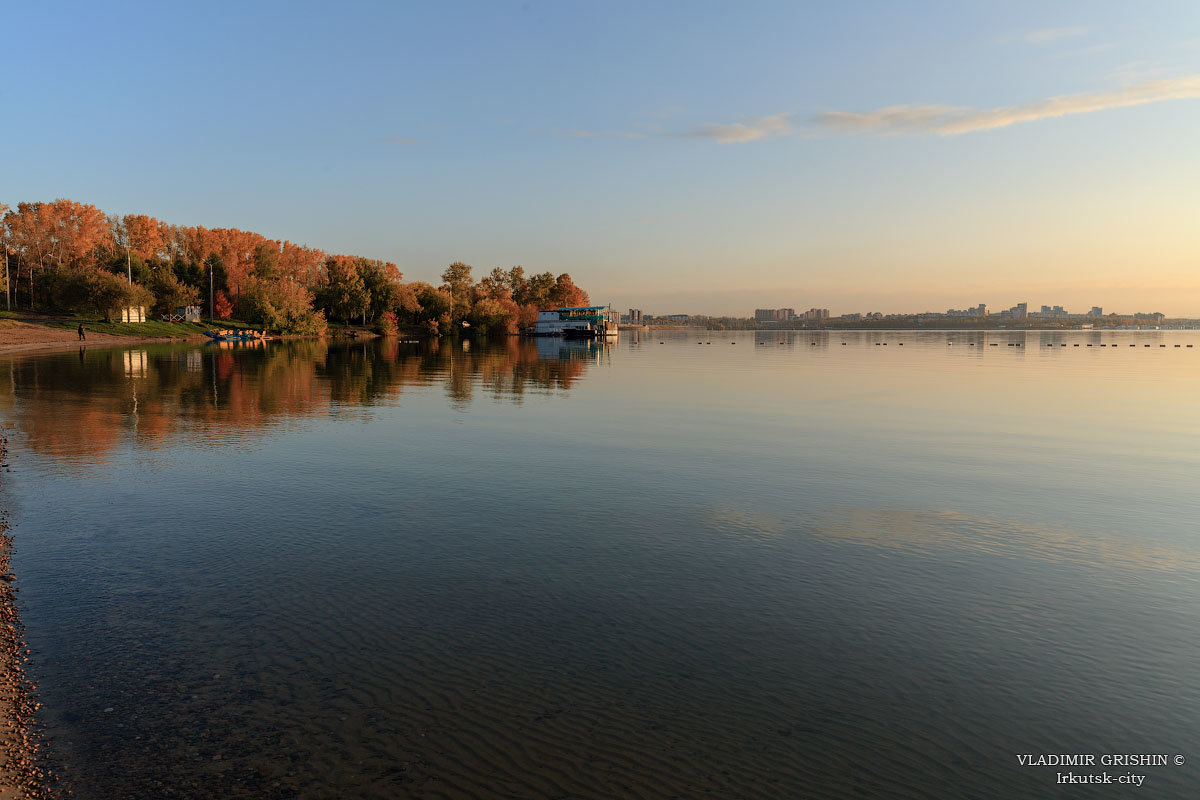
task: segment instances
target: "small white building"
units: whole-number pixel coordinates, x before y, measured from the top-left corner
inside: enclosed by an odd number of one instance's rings
[[[120,321],[126,323],[144,323],[146,320],[146,307],[142,306],[131,306],[120,309]]]

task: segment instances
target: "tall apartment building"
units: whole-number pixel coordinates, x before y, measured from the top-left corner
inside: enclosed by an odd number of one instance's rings
[[[643,318],[643,313],[641,309],[629,308],[628,320],[630,324],[642,324]]]

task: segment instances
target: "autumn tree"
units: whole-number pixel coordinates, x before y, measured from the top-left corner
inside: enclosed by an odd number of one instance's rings
[[[590,300],[588,294],[575,285],[569,274],[563,273],[556,278],[548,299],[551,304],[558,307],[571,307],[586,306],[590,304]]]
[[[477,288],[477,293],[483,297],[491,299],[512,298],[512,286],[510,272],[498,267],[493,269],[489,275],[481,279]]]
[[[218,319],[226,320],[231,318],[233,310],[233,306],[224,290],[218,290],[215,295],[214,307],[215,317]]]
[[[3,220],[6,241],[16,257],[19,271],[24,268],[28,277],[28,306],[31,310],[36,304],[36,275],[43,274],[49,269],[75,268],[94,263],[99,249],[112,240],[106,217],[97,207],[65,199],[59,199],[52,202],[19,203],[16,210],[5,213]]]
[[[119,237],[122,245],[144,262],[148,262],[159,258],[164,246],[164,235],[169,231],[169,226],[148,215],[125,215],[113,227],[115,236]]]

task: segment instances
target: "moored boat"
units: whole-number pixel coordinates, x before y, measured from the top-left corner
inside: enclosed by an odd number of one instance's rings
[[[618,324],[619,316],[608,306],[588,306],[584,307],[567,307],[540,311],[534,327],[527,333],[537,336],[560,336],[573,339],[616,339],[619,334]]]
[[[231,330],[209,330],[204,332],[205,335],[216,341],[252,341],[267,339],[267,332],[264,330],[260,331],[245,329],[235,329]]]

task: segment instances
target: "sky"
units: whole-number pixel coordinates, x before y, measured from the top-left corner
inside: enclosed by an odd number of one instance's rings
[[[465,261],[480,275],[497,266],[570,273],[595,301],[657,313],[751,315],[756,307],[902,312],[1028,303],[1200,317],[1200,5],[1193,0],[945,2],[506,2],[284,2],[129,3],[7,4],[5,12],[1,203],[69,197],[117,213],[147,213],[172,223],[246,229],[322,249],[395,261],[408,279],[434,281],[449,262]]]

